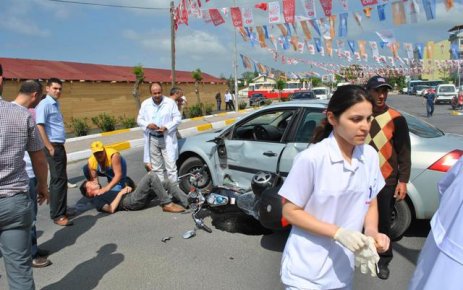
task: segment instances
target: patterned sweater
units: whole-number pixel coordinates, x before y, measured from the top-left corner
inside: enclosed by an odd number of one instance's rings
[[[378,151],[381,171],[386,182],[386,185],[396,185],[398,181],[407,183],[410,177],[411,161],[411,149],[409,132],[407,123],[404,117],[397,111],[387,106],[379,111],[373,111],[374,118],[372,121],[370,132],[365,142],[372,146]]]

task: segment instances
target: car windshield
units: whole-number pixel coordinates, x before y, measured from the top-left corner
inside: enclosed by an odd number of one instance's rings
[[[443,86],[439,88],[439,92],[455,92],[455,88],[452,86]]]
[[[311,92],[304,92],[302,93],[297,93],[293,94],[292,99],[315,99],[315,95]]]
[[[435,127],[430,124],[423,121],[407,113],[401,111],[400,113],[404,116],[407,122],[409,129],[410,132],[420,137],[425,138],[434,138],[443,136],[444,134],[441,130]]]
[[[318,95],[322,95],[326,94],[326,90],[322,89],[315,89],[313,90],[314,94]]]

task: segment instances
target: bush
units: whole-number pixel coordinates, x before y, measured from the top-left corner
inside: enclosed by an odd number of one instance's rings
[[[100,128],[102,132],[114,131],[116,126],[117,122],[116,118],[105,113],[103,113],[99,115],[91,118],[92,122],[99,128]]]
[[[70,124],[66,124],[67,127],[72,128],[73,131],[76,136],[85,136],[88,134],[89,130],[90,129],[88,124],[87,123],[88,118],[71,118],[71,122]]]
[[[136,122],[135,118],[131,117],[126,117],[124,113],[124,116],[120,116],[119,118],[119,122],[125,130],[126,129],[133,128],[137,126],[137,122]]]
[[[247,107],[247,103],[245,101],[241,101],[239,104],[239,106],[238,106],[240,110],[242,110],[246,108]]]
[[[202,116],[203,116],[202,105],[203,104],[195,104],[191,106],[190,105],[188,112],[188,117],[191,118]]]
[[[213,110],[213,106],[214,108],[213,104],[207,103],[206,103],[204,107],[205,114],[207,115],[211,115]]]

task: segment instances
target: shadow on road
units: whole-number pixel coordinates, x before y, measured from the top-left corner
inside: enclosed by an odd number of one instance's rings
[[[103,246],[98,250],[96,256],[78,265],[69,273],[59,281],[43,288],[41,290],[84,289],[95,289],[104,275],[121,263],[124,259],[124,255],[119,253],[114,253],[117,248],[116,244],[111,243]]]
[[[55,232],[54,236],[49,240],[43,243],[41,243],[40,248],[44,249],[52,253],[57,252],[69,246],[73,245],[76,241],[82,234],[86,232],[95,225],[96,221],[99,217],[104,216],[104,214],[99,214],[96,216],[90,216],[88,215],[84,216],[80,216],[72,220],[74,224],[73,226],[63,227],[59,230]]]
[[[404,236],[409,237],[427,237],[430,231],[430,220],[416,220],[411,223],[409,229],[405,232]]]

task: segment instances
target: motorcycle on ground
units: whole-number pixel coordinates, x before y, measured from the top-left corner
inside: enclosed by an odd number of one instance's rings
[[[267,172],[259,172],[253,176],[251,184],[251,190],[232,186],[216,186],[209,190],[198,187],[203,181],[207,167],[206,165],[197,170],[179,177],[179,179],[187,178],[191,186],[188,195],[188,199],[192,213],[192,217],[195,224],[195,229],[183,233],[183,238],[187,239],[196,235],[196,229],[202,229],[209,233],[213,232],[211,228],[204,223],[204,211],[212,212],[216,216],[237,215],[243,217],[253,217],[249,220],[254,220],[259,222],[254,223],[257,227],[262,226],[269,232],[269,230],[279,230],[284,228],[288,225],[282,217],[282,199],[277,195],[278,190],[282,184],[282,179],[279,175]]]

